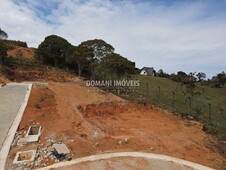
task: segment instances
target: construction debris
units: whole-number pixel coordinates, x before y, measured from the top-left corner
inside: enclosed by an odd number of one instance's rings
[[[57,144],[53,144],[53,148],[56,149],[52,152],[55,157],[60,161],[61,161],[65,159],[69,161],[72,159],[70,153],[70,151],[66,145],[62,143],[55,143]]]
[[[41,126],[33,125],[31,126],[30,126],[26,135],[27,139],[28,137],[28,142],[37,142],[38,141],[41,134]]]
[[[29,142],[29,139],[26,137],[24,138],[19,138],[17,142],[18,147],[19,146],[23,146],[28,144],[27,143]]]
[[[118,141],[118,145],[127,144],[128,144],[128,139],[126,138],[124,139],[119,139]]]
[[[11,145],[12,147],[17,145],[18,140],[21,138],[22,138],[23,134],[22,136],[23,132],[21,131],[17,131],[15,135],[14,139]]]
[[[26,162],[33,162],[35,160],[36,150],[31,150],[27,151],[17,152],[16,156],[13,162],[13,164],[21,163],[26,164]]]
[[[63,144],[53,144],[53,146],[59,155],[60,154],[66,154],[70,153],[70,151],[66,145],[62,143]]]
[[[33,150],[21,152],[18,152],[15,158],[12,166],[11,169],[19,169],[23,170],[24,169],[28,169],[39,168],[47,166],[52,162],[53,163],[57,163],[57,162],[65,160],[70,161],[72,160],[73,155],[65,144],[57,142],[55,143],[50,142],[50,139],[47,139],[47,144],[37,148],[37,150],[35,150],[35,153]],[[27,139],[25,138],[19,138],[25,140]]]

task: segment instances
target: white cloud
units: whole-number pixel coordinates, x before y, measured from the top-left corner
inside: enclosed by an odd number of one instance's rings
[[[169,72],[175,72],[179,70],[192,71],[203,71],[211,75],[226,68],[226,34],[226,17],[219,11],[211,12],[211,5],[202,1],[190,3],[174,3],[170,5],[165,5],[164,3],[144,2],[95,0],[89,1],[70,0],[58,1],[50,0],[47,4],[41,5],[42,0],[38,1],[14,3],[8,0],[2,0],[0,8],[0,21],[2,29],[8,33],[11,39],[18,39],[23,41],[27,41],[29,45],[37,47],[44,38],[46,36],[50,34],[57,34],[66,38],[72,43],[76,45],[83,41],[90,39],[99,38],[103,39],[114,46],[117,52],[126,57],[136,62],[138,67],[147,66],[153,66],[157,69],[162,68]]]

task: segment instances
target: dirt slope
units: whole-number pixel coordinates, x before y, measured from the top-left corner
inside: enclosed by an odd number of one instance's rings
[[[26,59],[34,59],[35,57],[35,53],[36,49],[34,48],[21,47],[17,46],[13,46],[13,48],[9,49],[7,52],[8,56],[14,57],[18,57]]]
[[[215,141],[213,138],[202,131],[202,126],[199,122],[181,120],[170,112],[156,108],[152,106],[139,105],[129,103],[120,98],[109,93],[98,91],[94,88],[89,88],[85,87],[83,82],[78,79],[74,79],[74,82],[61,83],[59,82],[50,82],[48,88],[44,87],[37,87],[33,88],[29,101],[28,106],[25,112],[20,125],[19,130],[26,131],[29,125],[36,123],[40,124],[43,128],[41,139],[40,147],[46,144],[48,138],[52,138],[57,141],[62,141],[71,149],[74,154],[74,158],[86,156],[99,153],[125,151],[138,151],[163,154],[187,160],[218,169],[223,169],[226,165],[225,159],[214,150],[209,148],[214,148],[210,141]],[[15,155],[15,151],[19,150],[18,146],[11,149],[9,161],[13,159]],[[46,164],[52,164],[49,159]]]

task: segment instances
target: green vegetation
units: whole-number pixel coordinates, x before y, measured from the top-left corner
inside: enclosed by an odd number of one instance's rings
[[[163,77],[168,78],[171,76],[169,74],[163,71],[163,69],[160,69],[157,73],[159,77]]]
[[[81,43],[80,45],[76,46],[71,45],[68,41],[61,37],[55,35],[51,35],[46,37],[44,41],[40,44],[36,52],[37,59],[43,64],[49,65],[57,67],[70,69],[75,71],[79,76],[84,76],[91,79],[100,79],[106,78],[105,74],[111,73],[111,75],[116,75],[116,77],[120,77],[125,74],[130,74],[135,72],[135,64],[127,59],[119,55],[114,53],[114,47],[104,41],[99,39],[89,40]]]
[[[22,41],[9,40],[1,39],[0,38],[0,43],[4,44],[5,45],[7,49],[13,49],[14,47],[13,46],[25,47],[26,48],[27,47],[27,43]]]
[[[166,78],[154,77],[139,75],[134,75],[134,79],[139,79],[140,83],[139,89],[136,91],[137,95],[130,95],[134,98],[130,100],[140,100],[138,93],[143,96],[143,102],[148,103],[154,104],[161,107],[166,108],[182,115],[188,118],[198,120],[204,123],[204,128],[207,132],[212,133],[226,140],[226,96],[226,87],[220,88],[213,88],[206,86],[202,86],[201,83],[196,83],[191,92],[190,88],[186,84],[179,82],[172,81],[171,79]],[[127,97],[130,98],[130,96]]]
[[[45,98],[43,97],[42,96],[39,100],[39,102],[41,102],[45,101]]]
[[[38,104],[36,104],[33,106],[37,109],[41,109],[41,106]]]
[[[9,66],[14,65],[22,67],[29,67],[27,68],[32,67],[43,67],[45,66],[41,64],[37,61],[32,59],[26,59],[19,57],[15,58],[15,57],[8,56],[10,57],[5,58],[5,65]]]
[[[133,74],[135,70],[135,64],[127,59],[123,57],[118,54],[112,53],[113,54],[109,54],[101,60],[100,65],[100,67],[103,71],[102,77],[106,79],[108,76],[109,75],[110,75],[110,79],[119,78],[120,78],[127,75]]]
[[[36,52],[37,57],[42,63],[43,64],[48,64],[56,67],[61,66],[61,67],[65,64],[65,60],[66,52],[71,45],[68,41],[63,38],[56,35],[51,35],[47,37],[46,37],[44,41],[40,44]]]
[[[8,38],[8,34],[3,30],[0,28],[0,39],[7,39]]]
[[[81,75],[83,70],[85,69],[89,71],[89,67],[91,62],[92,62],[94,56],[92,50],[84,46],[80,46],[76,47],[77,46],[70,46],[67,52],[66,59],[66,63],[73,68],[77,68],[78,74],[80,78]]]
[[[107,55],[110,54],[114,53],[114,47],[104,41],[100,39],[96,39],[92,40],[88,40],[84,42],[81,43],[80,46],[85,47],[86,47],[92,50],[94,54],[94,58],[98,60],[100,60]]]
[[[182,71],[179,71],[175,74],[169,74],[160,69],[155,75],[156,77],[138,75],[140,71],[139,69],[135,68],[135,63],[122,56],[119,54],[114,53],[114,47],[103,40],[99,39],[89,40],[83,42],[77,46],[72,45],[65,39],[56,35],[50,35],[45,38],[36,51],[36,56],[37,60],[33,60],[18,58],[6,57],[5,66],[35,67],[53,66],[52,68],[60,68],[75,72],[78,76],[83,76],[89,79],[100,80],[112,79],[139,80],[140,84],[139,88],[133,87],[119,87],[123,92],[116,92],[132,101],[143,103],[150,103],[173,111],[187,118],[198,120],[204,124],[204,130],[214,134],[225,140],[226,138],[226,88],[224,85],[226,81],[226,76],[225,72],[219,73],[210,80],[210,79],[206,81],[206,76],[204,72],[194,73],[192,72],[188,74]],[[10,42],[26,47],[27,43],[21,42],[4,40],[8,37],[0,29],[0,36],[2,36],[0,46],[0,58],[3,62],[6,55],[6,50],[10,48]],[[38,109],[41,109],[41,105],[37,104],[33,106]],[[39,102],[44,101],[44,98],[40,98]],[[10,68],[7,73],[10,74]]]
[[[7,52],[6,48],[4,44],[0,43],[0,64],[3,63],[4,63],[5,59],[6,55],[7,57]]]

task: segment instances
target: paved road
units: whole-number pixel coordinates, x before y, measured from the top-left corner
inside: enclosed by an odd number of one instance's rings
[[[177,164],[172,162],[168,162],[160,160],[149,159],[145,158],[122,157],[116,157],[118,158],[113,158],[105,160],[92,161],[84,162],[79,164],[66,167],[58,168],[55,170],[65,170],[63,169],[72,170],[98,170],[104,170],[108,169],[113,170],[168,170],[166,169],[175,170],[195,170],[191,167],[185,166]]]
[[[0,148],[1,148],[9,130],[17,114],[23,100],[27,91],[28,87],[27,85],[16,85],[10,84],[12,85],[3,86],[5,87],[0,88]]]
[[[176,158],[175,158],[168,156],[156,154],[147,153],[139,152],[118,152],[114,153],[106,153],[97,155],[93,155],[85,157],[79,158],[69,161],[57,163],[46,167],[38,169],[41,170],[47,170],[51,169],[62,170],[68,169],[66,170],[81,170],[79,169],[88,170],[99,170],[112,169],[116,170],[127,169],[135,170],[140,169],[145,169],[164,170],[168,169],[177,170],[214,170],[214,169],[191,162]]]

